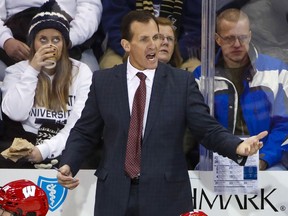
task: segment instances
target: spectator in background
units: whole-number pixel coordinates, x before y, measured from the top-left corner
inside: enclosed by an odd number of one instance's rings
[[[120,43],[121,38],[120,25],[122,19],[124,15],[133,10],[147,10],[154,14],[157,17],[167,17],[171,19],[176,29],[178,45],[179,45],[180,52],[183,62],[181,68],[191,71],[200,64],[199,57],[200,59],[201,33],[201,5],[202,0],[186,0],[182,1],[166,0],[153,0],[148,1],[138,0],[102,0],[103,8],[102,22],[104,30],[107,34],[107,47],[105,52],[100,61],[100,69],[109,68],[121,63],[125,52]]]
[[[236,8],[240,9],[248,15],[250,22],[250,27],[253,34],[251,41],[257,48],[260,52],[272,56],[279,58],[287,63],[288,61],[288,27],[287,23],[288,7],[288,1],[286,0],[223,0],[217,0],[217,8],[218,13],[226,9],[231,8]]]
[[[267,130],[270,134],[263,139],[264,145],[260,152],[260,170],[271,169],[285,169],[281,163],[282,154],[281,145],[287,136],[288,132],[288,66],[282,61],[273,57],[259,53],[254,46],[250,43],[252,35],[248,16],[243,12],[234,8],[225,10],[218,15],[216,23],[216,41],[220,48],[216,56],[216,61],[214,83],[214,116],[220,123],[236,135],[243,136],[252,136],[259,133],[260,131]],[[194,72],[195,77],[199,80],[201,75],[201,69],[199,66]]]
[[[26,43],[26,39],[30,22],[32,18],[38,11],[38,8],[47,0],[20,1],[10,0],[0,1],[0,55],[0,80],[2,81],[4,77],[4,72],[6,67],[22,60],[27,60],[29,55],[29,48]],[[99,25],[102,13],[102,5],[100,0],[59,0],[57,1],[63,10],[71,16],[70,21],[70,37],[69,48],[70,56],[87,64],[92,71],[99,69],[98,63],[90,47],[96,38],[96,32]]]
[[[32,19],[28,35],[28,42],[30,49],[29,59],[21,61],[7,68],[2,88],[3,95],[2,108],[5,127],[5,133],[6,147],[1,141],[1,150],[8,148],[11,144],[14,138],[24,138],[36,145],[27,159],[29,163],[25,160],[15,163],[0,157],[0,164],[2,168],[13,167],[21,168],[23,167],[27,168],[31,167],[31,163],[39,163],[48,158],[48,161],[59,156],[65,147],[65,143],[71,129],[80,116],[88,94],[92,76],[92,72],[87,65],[69,57],[67,48],[70,41],[69,23],[64,12],[54,0],[51,0],[43,4],[38,14]],[[52,64],[48,61],[51,57],[57,64]]]
[[[176,33],[172,22],[169,18],[159,17],[155,20],[157,20],[159,28],[159,32],[162,37],[162,42],[160,46],[158,55],[159,61],[164,62],[162,63],[167,63],[174,67],[180,68],[181,64],[182,64],[182,60],[179,49],[178,43],[176,39]]]

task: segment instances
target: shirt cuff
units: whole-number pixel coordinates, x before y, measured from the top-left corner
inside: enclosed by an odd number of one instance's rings
[[[0,46],[3,50],[4,49],[4,45],[7,40],[11,38],[13,38],[12,33],[10,30],[9,28],[9,30],[4,32],[5,33],[0,34]]]
[[[246,157],[239,155],[237,155],[237,163],[240,165],[245,165],[245,164],[247,157],[245,156]]]
[[[48,157],[50,152],[49,148],[47,144],[44,143],[36,146],[39,150],[41,154],[43,160],[44,160]]]

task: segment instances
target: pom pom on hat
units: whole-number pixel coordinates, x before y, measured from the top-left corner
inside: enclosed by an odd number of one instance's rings
[[[57,30],[62,33],[63,36],[67,45],[70,43],[69,30],[70,32],[70,26],[69,24],[72,19],[65,11],[63,11],[55,0],[50,0],[46,2],[39,8],[39,12],[33,17],[31,21],[30,26],[28,33],[28,44],[31,44],[34,39],[36,35],[40,30],[52,28]]]

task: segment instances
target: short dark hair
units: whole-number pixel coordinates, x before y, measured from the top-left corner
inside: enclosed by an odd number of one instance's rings
[[[127,39],[125,40],[131,41],[132,40],[133,34],[131,30],[131,26],[133,22],[138,21],[136,22],[147,23],[151,20],[154,20],[158,27],[158,23],[154,15],[153,15],[149,12],[144,10],[140,11],[133,10],[135,11],[131,11],[124,16],[122,20],[121,27],[122,40],[123,39]],[[159,27],[158,28],[159,30]]]

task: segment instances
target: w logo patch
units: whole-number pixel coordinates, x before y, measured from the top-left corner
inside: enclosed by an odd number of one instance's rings
[[[50,211],[54,211],[59,207],[60,207],[65,200],[68,192],[68,189],[65,188],[58,183],[57,178],[48,178],[41,176],[39,176],[37,184],[40,187],[44,190],[47,196],[49,205],[49,209]]]
[[[25,198],[32,197],[30,196],[34,197],[35,196],[35,192],[36,188],[35,186],[26,186],[28,187],[24,187],[22,190],[23,194],[24,194]]]

